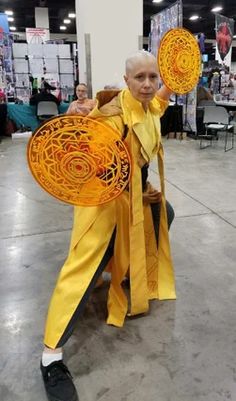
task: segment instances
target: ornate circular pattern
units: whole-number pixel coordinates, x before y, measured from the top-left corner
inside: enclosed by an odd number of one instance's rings
[[[172,91],[177,94],[185,94],[191,91],[196,85],[199,79],[201,64],[201,59],[199,47],[196,39],[188,30],[181,28],[176,28],[170,30],[163,36],[158,53],[158,64],[161,77],[165,85]]]
[[[55,117],[42,124],[34,133],[28,144],[27,154],[29,167],[36,181],[49,193],[55,197],[67,203],[82,206],[94,206],[108,202],[117,197],[125,188],[129,181],[131,170],[131,166],[129,154],[125,145],[120,138],[120,134],[109,126],[90,118],[79,116],[64,116]]]

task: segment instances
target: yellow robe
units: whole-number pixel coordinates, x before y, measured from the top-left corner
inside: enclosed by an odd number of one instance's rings
[[[108,314],[107,323],[122,327],[126,315],[135,315],[148,311],[150,299],[176,299],[173,269],[170,252],[167,223],[165,195],[164,186],[163,153],[160,131],[160,119],[168,103],[156,97],[150,103],[149,110],[145,113],[140,102],[134,99],[128,89],[118,92],[101,92],[97,97],[97,107],[91,112],[90,116],[112,126],[123,136],[125,125],[128,126],[128,134],[124,140],[129,150],[132,161],[132,176],[129,185],[129,192],[125,191],[116,199],[106,204],[94,207],[75,207],[74,214],[74,222],[69,255],[62,269],[50,304],[45,334],[45,344],[54,348],[60,339],[84,294],[105,252],[113,231],[116,226],[116,236],[113,256],[109,266],[111,273],[111,281],[108,298]],[[157,154],[162,194],[158,252],[157,250],[150,206],[142,206],[141,168],[146,162],[150,162]],[[130,279],[130,306],[121,285],[122,281],[129,270]]]

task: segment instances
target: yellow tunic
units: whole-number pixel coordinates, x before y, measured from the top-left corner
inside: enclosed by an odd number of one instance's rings
[[[176,299],[173,268],[171,259],[167,224],[166,207],[164,186],[163,153],[160,132],[160,118],[167,106],[167,102],[155,97],[150,104],[147,114],[143,109],[141,103],[134,99],[128,89],[118,92],[101,92],[98,96],[97,107],[91,112],[90,116],[110,125],[118,131],[122,138],[125,126],[129,126],[125,142],[130,151],[132,162],[132,176],[129,185],[129,192],[125,191],[116,199],[104,205],[93,207],[75,207],[73,228],[69,255],[62,269],[50,304],[45,334],[45,344],[54,348],[60,339],[84,294],[105,252],[113,231],[116,226],[116,236],[114,248],[114,254],[109,266],[111,273],[111,282],[108,298],[108,314],[107,323],[122,327],[126,314],[133,315],[146,312],[149,307],[149,299]],[[142,199],[141,174],[141,167],[152,159],[157,154],[162,194],[158,252],[157,250],[150,206],[143,206]],[[130,279],[130,306],[128,311],[128,301],[121,285],[123,279],[129,270]]]

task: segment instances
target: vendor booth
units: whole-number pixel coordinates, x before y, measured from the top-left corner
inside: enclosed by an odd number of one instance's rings
[[[31,105],[27,104],[20,104],[8,103],[7,106],[7,110],[8,118],[12,120],[13,120],[16,125],[17,129],[19,129],[23,127],[30,128],[31,131],[33,131],[39,126],[40,122],[37,118],[36,113],[36,106]],[[59,106],[59,113],[62,114],[66,113],[67,110],[69,106],[69,103],[62,102]]]

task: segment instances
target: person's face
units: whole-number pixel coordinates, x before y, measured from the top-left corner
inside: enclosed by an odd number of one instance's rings
[[[133,66],[130,70],[127,76],[124,77],[126,83],[132,95],[136,100],[140,101],[145,109],[149,103],[154,97],[157,90],[158,79],[157,66],[155,59],[142,58],[133,64]]]
[[[83,85],[78,85],[76,89],[76,93],[78,100],[85,100],[87,97],[87,88]]]

